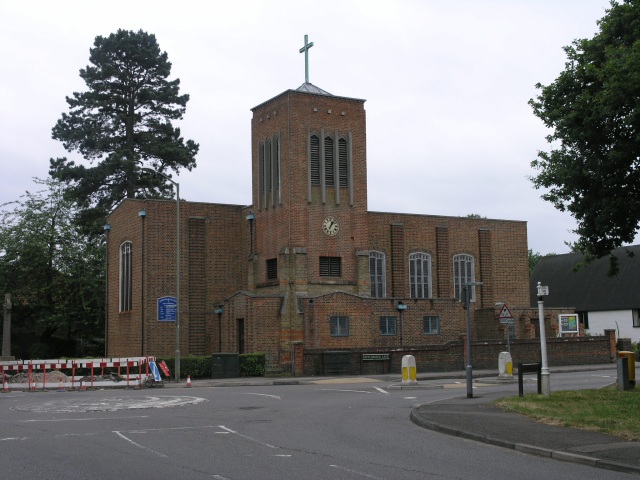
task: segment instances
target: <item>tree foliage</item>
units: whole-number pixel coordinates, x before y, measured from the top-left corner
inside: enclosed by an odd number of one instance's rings
[[[3,293],[12,293],[12,329],[19,342],[12,350],[17,355],[25,357],[32,342],[42,342],[51,347],[55,346],[54,338],[72,341],[79,339],[89,340],[103,335],[104,315],[104,269],[105,247],[101,238],[84,235],[73,222],[75,211],[73,203],[64,198],[60,184],[51,180],[35,180],[46,189],[34,193],[28,192],[18,201],[3,205],[0,214],[0,284]],[[51,354],[72,354],[75,352],[51,350]]]
[[[552,132],[547,138],[551,150],[539,152],[532,166],[539,172],[532,179],[534,187],[548,189],[541,197],[550,202],[561,211],[568,211],[577,221],[577,240],[574,249],[591,258],[602,258],[619,246],[633,242],[640,222],[640,0],[626,0],[621,3],[613,1],[605,16],[598,21],[599,31],[592,39],[577,39],[569,46],[564,47],[568,59],[564,69],[551,85],[537,85],[540,94],[529,102],[534,112]],[[612,270],[617,267],[612,256]]]
[[[70,113],[64,113],[52,130],[52,138],[61,141],[68,152],[77,152],[89,163],[89,167],[64,158],[50,159],[50,176],[67,184],[65,195],[79,204],[79,223],[96,230],[112,208],[124,198],[168,196],[172,191],[173,185],[161,176],[142,170],[147,167],[169,177],[183,168],[190,170],[196,165],[195,159],[199,146],[191,140],[185,141],[181,136],[180,129],[173,126],[172,122],[183,118],[189,96],[179,94],[180,79],[168,80],[172,68],[167,53],[161,52],[155,36],[141,30],[137,32],[120,30],[106,37],[98,36],[90,50],[90,65],[79,71],[88,88],[86,92],[76,92],[66,98]]]

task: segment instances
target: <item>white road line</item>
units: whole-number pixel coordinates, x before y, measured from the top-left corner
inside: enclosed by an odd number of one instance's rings
[[[357,390],[341,389],[321,389],[324,391],[331,391],[342,392],[361,393],[371,394],[374,392]]]
[[[133,445],[138,447],[149,452],[165,458],[168,458],[168,456],[154,450],[148,448],[128,438],[124,435],[118,431],[113,431],[113,434],[114,433],[120,437]]]
[[[229,432],[230,433],[234,434],[251,441],[267,447],[270,448],[274,449],[278,449],[279,447],[274,446],[270,444],[265,443],[248,436],[241,434],[226,427],[220,424],[219,428],[221,428]]]
[[[127,420],[135,418],[149,418],[145,415],[143,416],[120,417],[106,418],[108,417],[94,418],[76,418],[54,419],[41,419],[23,420],[19,421],[25,423],[36,422],[57,422],[80,421],[84,421],[107,420]]]
[[[374,387],[374,389],[383,394],[387,394],[390,393],[385,390],[379,387]]]
[[[363,476],[367,478],[370,478],[378,480],[384,480],[379,477],[377,477],[361,472],[336,465],[330,465],[330,467],[345,471],[350,473],[354,473]]]
[[[9,437],[5,438],[0,438],[0,441],[20,441],[28,439],[30,437]]]
[[[213,425],[205,426],[198,426],[190,427],[192,426],[182,427],[177,427],[155,428],[142,429],[130,430],[121,430],[124,432],[129,433],[127,434],[134,433],[143,434],[149,432],[171,431],[182,430],[194,430],[212,428],[221,428]],[[229,433],[227,432],[215,432],[218,433]]]
[[[276,395],[265,394],[259,393],[242,393],[246,395],[250,395],[263,396],[268,397],[276,399],[281,400],[281,397]]]
[[[215,480],[231,480],[227,478],[219,475],[213,475],[212,479],[213,478]]]

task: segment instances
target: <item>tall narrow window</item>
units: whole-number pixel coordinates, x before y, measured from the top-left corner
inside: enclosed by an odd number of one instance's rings
[[[338,142],[338,159],[339,181],[339,187],[343,188],[347,188],[349,184],[348,175],[348,163],[347,146],[347,142],[344,138],[340,138]]]
[[[410,294],[411,298],[431,298],[432,294],[431,283],[431,258],[429,254],[420,252],[421,253],[414,253],[409,255],[410,265]]]
[[[474,282],[475,275],[474,266],[474,259],[471,255],[460,254],[453,257],[454,277],[454,293],[456,299],[460,299],[461,295],[462,287],[466,284]],[[470,301],[475,301],[475,286],[472,286],[470,290],[471,294]]]
[[[269,207],[272,203],[270,200],[272,195],[273,189],[273,169],[272,146],[272,142],[267,140],[266,149],[266,187],[267,197],[266,206]]]
[[[280,164],[281,160],[280,155],[280,148],[279,139],[277,136],[274,140],[274,184],[274,189],[276,193],[277,200],[273,203],[279,202],[280,198]]]
[[[277,278],[277,258],[272,258],[274,259],[267,259],[266,262],[266,276],[267,280],[276,280]]]
[[[334,161],[334,144],[333,139],[329,137],[325,137],[324,146],[324,162],[325,184],[327,186],[332,186],[335,184],[334,179],[335,175],[334,170],[335,166]]]
[[[371,297],[378,298],[384,298],[386,295],[386,282],[385,259],[384,253],[372,251],[370,254],[370,291]]]
[[[310,138],[310,158],[311,180],[311,185],[320,185],[320,144],[319,137],[313,134]]]
[[[341,257],[320,257],[320,276],[325,277],[341,277]]]
[[[258,188],[259,192],[258,199],[259,204],[258,207],[261,208],[264,201],[265,185],[265,181],[264,177],[265,173],[265,160],[264,143],[261,142],[258,147],[258,173],[259,177],[258,180],[259,184]]]
[[[120,245],[120,284],[119,288],[120,304],[120,312],[128,311],[132,310],[132,276],[133,272],[132,257],[132,243],[128,241]]]

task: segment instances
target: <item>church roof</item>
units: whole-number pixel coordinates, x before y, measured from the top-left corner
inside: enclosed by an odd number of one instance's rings
[[[297,91],[309,93],[316,94],[320,95],[333,96],[333,95],[319,87],[316,86],[311,83],[304,82],[300,87],[299,87],[295,90]]]

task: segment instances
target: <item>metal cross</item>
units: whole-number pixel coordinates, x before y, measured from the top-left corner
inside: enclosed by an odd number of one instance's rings
[[[309,48],[311,48],[314,44],[312,43],[314,42],[308,43],[308,35],[304,35],[304,45],[299,51],[300,53],[304,52],[305,56],[305,83],[309,83],[309,71],[308,52]]]

